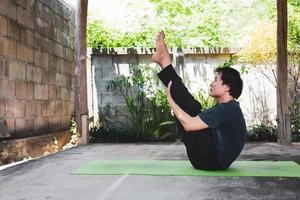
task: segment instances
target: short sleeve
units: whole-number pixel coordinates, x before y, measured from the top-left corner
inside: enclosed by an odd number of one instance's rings
[[[215,128],[229,121],[234,116],[231,116],[235,113],[234,110],[234,105],[231,103],[222,103],[224,104],[219,104],[214,107],[203,112],[199,114],[200,119],[204,122],[211,128]]]

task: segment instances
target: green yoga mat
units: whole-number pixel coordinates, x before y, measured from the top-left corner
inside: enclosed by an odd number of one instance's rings
[[[189,161],[183,160],[95,160],[84,165],[71,173],[73,175],[141,175],[164,176],[236,176],[241,177],[245,176],[262,177],[300,177],[300,165],[292,161],[235,161],[228,170],[212,171],[198,170],[193,168]]]

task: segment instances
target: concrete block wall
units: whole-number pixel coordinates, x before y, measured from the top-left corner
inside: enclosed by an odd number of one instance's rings
[[[47,134],[51,132],[61,131],[68,129],[72,117],[74,113],[74,99],[75,93],[74,78],[75,55],[74,51],[75,39],[74,33],[75,23],[75,10],[62,1],[58,0],[0,0],[0,120],[5,120],[13,138],[23,138],[31,136]]]
[[[155,49],[135,49],[118,48],[114,49],[95,49],[91,50],[91,67],[89,75],[89,81],[92,86],[87,96],[92,97],[89,101],[89,115],[94,115],[96,120],[98,113],[98,107],[102,108],[107,104],[111,104],[120,109],[118,113],[122,114],[125,110],[126,105],[123,97],[112,91],[107,91],[107,86],[109,81],[114,79],[117,75],[129,75],[129,69],[131,65],[140,65],[138,66],[149,65],[159,69],[159,67],[151,61],[151,57]],[[238,50],[225,48],[201,48],[179,49],[169,49],[173,58],[173,65],[178,74],[182,77],[184,82],[191,93],[195,93],[199,91],[207,95],[208,93],[209,84],[214,80],[214,70],[221,64],[228,60]],[[244,86],[242,95],[238,100],[243,111],[248,126],[255,124],[260,124],[266,114],[270,120],[276,125],[276,89],[272,83],[273,78],[271,70],[266,70],[262,73],[255,69],[250,67],[248,73],[241,74],[244,82]],[[240,71],[241,65],[232,66]],[[262,74],[269,74],[270,81]]]
[[[155,68],[159,68],[156,64],[152,62],[151,57],[155,50],[151,48],[134,48],[130,49],[126,48],[116,48],[112,49],[90,49],[91,61],[91,68],[88,77],[92,86],[89,92],[88,96],[91,97],[88,103],[89,105],[89,115],[94,115],[96,120],[99,112],[98,108],[103,108],[108,104],[112,104],[118,108],[118,113],[121,115],[126,112],[126,104],[123,97],[114,91],[107,90],[108,83],[119,75],[129,75],[129,70],[130,66],[138,65],[141,66],[148,65]],[[221,63],[229,59],[233,53],[232,51],[226,48],[222,49],[199,48],[184,49],[176,48],[170,48],[169,50],[173,59],[173,65],[178,74],[182,77],[185,83],[190,89],[191,92],[196,92],[199,88],[199,83],[201,83],[200,87],[206,91],[208,87],[209,83],[208,79],[203,79],[202,76],[210,76],[212,80],[214,75],[213,70]],[[189,68],[197,68],[198,72],[196,75],[193,70],[190,72]],[[196,85],[195,82],[199,82]]]

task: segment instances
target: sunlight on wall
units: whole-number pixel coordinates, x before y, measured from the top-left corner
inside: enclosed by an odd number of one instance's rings
[[[120,64],[114,63],[115,69],[116,74],[119,75],[123,75],[127,77],[130,75],[129,66],[129,64]]]

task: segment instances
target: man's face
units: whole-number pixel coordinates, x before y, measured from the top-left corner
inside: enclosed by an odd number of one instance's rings
[[[214,80],[210,85],[209,95],[213,97],[218,97],[222,96],[227,92],[228,92],[230,88],[227,85],[223,84],[223,82],[221,78],[221,74],[217,72],[216,71]]]

